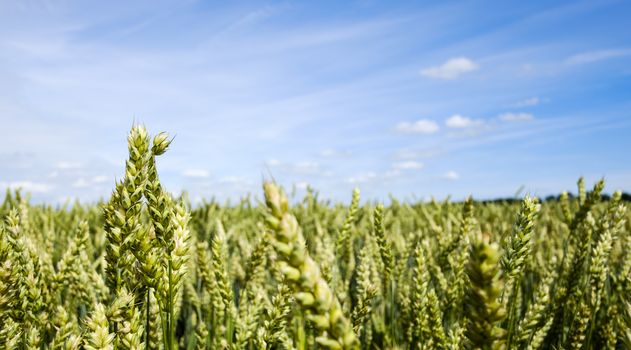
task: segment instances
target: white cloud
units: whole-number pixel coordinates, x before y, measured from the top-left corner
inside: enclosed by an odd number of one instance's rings
[[[541,103],[541,101],[539,97],[532,97],[518,102],[514,104],[514,107],[520,108],[523,107],[535,106]]]
[[[208,178],[210,175],[208,171],[201,169],[188,169],[182,172],[182,176],[190,178]]]
[[[104,183],[108,181],[108,177],[104,175],[100,175],[96,176],[91,179],[92,183],[98,184],[100,183]]]
[[[454,128],[466,128],[478,125],[480,125],[482,122],[478,120],[473,120],[473,119],[456,114],[448,118],[445,123],[447,127]]]
[[[444,178],[450,180],[456,180],[460,178],[459,174],[457,172],[453,171],[448,171],[448,172],[444,174]]]
[[[368,173],[363,173],[353,177],[349,178],[345,181],[351,184],[354,184],[365,183],[375,179],[378,176],[373,172],[366,172]]]
[[[86,188],[95,185],[101,184],[107,182],[109,178],[106,176],[102,175],[98,175],[90,179],[80,178],[73,182],[72,186],[76,188]]]
[[[424,149],[404,149],[398,150],[393,153],[392,157],[397,160],[414,160],[420,158],[427,158],[434,157],[444,152],[441,148],[426,148]]]
[[[573,65],[590,63],[608,59],[627,56],[631,56],[631,49],[610,49],[606,50],[599,50],[581,53],[572,56],[567,59],[567,63]]]
[[[21,189],[27,192],[34,193],[48,193],[54,187],[48,184],[28,181],[17,181],[15,182],[0,182],[0,188],[7,189],[7,188],[12,189]]]
[[[506,122],[515,122],[526,121],[530,121],[534,120],[534,116],[532,115],[533,114],[520,112],[516,113],[511,112],[507,112],[499,115],[499,119]]]
[[[424,164],[420,162],[414,161],[403,161],[405,162],[400,162],[393,164],[393,169],[398,170],[419,170],[423,168]]]
[[[420,119],[413,123],[407,122],[402,122],[396,125],[396,129],[398,132],[407,133],[416,133],[429,134],[437,132],[440,129],[437,123],[431,120],[425,119]]]
[[[424,69],[421,72],[421,74],[428,77],[451,80],[457,78],[461,75],[470,72],[474,71],[478,69],[478,65],[473,61],[467,58],[463,57],[459,57],[450,59],[441,65]]]
[[[420,162],[412,160],[404,161],[393,163],[391,169],[384,173],[383,178],[389,179],[398,177],[402,176],[405,171],[418,170],[423,169],[424,164]]]

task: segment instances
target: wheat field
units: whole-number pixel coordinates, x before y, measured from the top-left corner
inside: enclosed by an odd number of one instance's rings
[[[262,202],[246,199],[230,206],[208,201],[192,207],[185,198],[172,196],[160,181],[155,157],[164,157],[171,140],[164,132],[151,137],[143,126],[134,126],[128,137],[129,154],[122,179],[114,184],[110,199],[98,205],[49,206],[29,204],[28,195],[9,190],[0,208],[0,347],[8,349],[498,349],[631,349],[631,239],[630,212],[618,191],[603,200],[604,181],[598,181],[589,192],[583,180],[579,180],[577,197],[564,193],[556,200],[543,202],[530,196],[518,202],[482,203],[470,198],[463,202],[402,203],[394,199],[387,206],[370,202],[360,205],[360,190],[349,193],[349,203],[333,203],[321,199],[312,190],[299,202],[290,204],[284,190],[272,181],[262,185]]]

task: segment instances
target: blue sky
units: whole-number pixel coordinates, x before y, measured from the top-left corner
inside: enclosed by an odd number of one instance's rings
[[[287,186],[295,184],[299,195],[309,183],[325,197],[348,201],[353,187],[361,188],[364,198],[385,200],[389,193],[404,199],[473,195],[478,198],[513,195],[522,185],[526,193],[542,195],[573,189],[579,175],[592,182],[604,175],[609,193],[616,189],[631,191],[631,3],[623,1],[529,1],[405,2],[385,1],[312,2],[106,1],[0,1],[0,189],[20,186],[32,193],[33,200],[55,202],[75,197],[88,202],[109,195],[115,179],[123,176],[127,133],[133,122],[144,123],[152,134],[163,130],[176,135],[171,150],[158,161],[160,174],[169,191],[189,190],[192,200],[214,197],[225,199],[260,193],[261,178],[271,176]]]

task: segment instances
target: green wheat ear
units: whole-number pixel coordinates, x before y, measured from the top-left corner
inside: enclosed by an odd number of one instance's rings
[[[336,256],[338,261],[342,276],[346,283],[349,279],[355,264],[353,252],[353,239],[351,229],[356,217],[359,208],[360,192],[357,188],[353,190],[352,199],[347,216],[339,233],[336,242]]]
[[[273,183],[267,181],[263,187],[268,211],[265,220],[274,233],[274,247],[282,261],[281,269],[294,290],[294,296],[303,309],[308,312],[308,318],[319,331],[316,341],[323,347],[331,349],[357,349],[359,344],[350,323],[343,314],[340,304],[328,285],[321,275],[318,265],[309,255],[305,249],[304,242],[300,228],[296,219],[289,211],[288,199],[280,187]]]
[[[504,349],[505,343],[506,331],[499,326],[507,315],[499,299],[504,283],[501,275],[499,246],[489,242],[489,237],[479,234],[471,244],[470,249],[470,259],[466,267],[466,271],[470,281],[470,285],[465,298],[465,306],[467,317],[467,328],[465,333],[468,340],[467,349]]]
[[[508,334],[507,345],[510,349],[513,346],[514,334],[517,322],[518,314],[518,298],[520,295],[522,278],[526,261],[531,256],[531,243],[536,215],[540,209],[537,199],[526,196],[522,202],[521,207],[512,231],[507,240],[503,255],[501,259],[501,263],[503,271],[507,278],[506,285],[506,289],[501,297],[508,312],[507,319],[507,324]]]
[[[394,263],[394,259],[392,255],[392,248],[390,243],[386,240],[384,224],[384,208],[382,204],[378,204],[374,210],[373,227],[373,231],[379,250],[379,254],[383,264],[383,294],[387,295],[390,284],[390,279]]]
[[[90,331],[84,341],[84,348],[88,350],[114,350],[113,342],[115,338],[115,334],[109,332],[109,325],[104,306],[100,303],[95,306],[93,314],[87,321],[87,327]]]

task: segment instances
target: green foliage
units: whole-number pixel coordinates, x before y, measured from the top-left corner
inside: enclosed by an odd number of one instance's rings
[[[122,177],[105,203],[59,207],[29,204],[28,196],[9,191],[0,207],[0,345],[13,349],[339,349],[631,349],[631,214],[617,191],[606,202],[601,199],[605,181],[598,181],[590,192],[579,179],[577,198],[563,192],[558,201],[539,202],[529,196],[519,203],[479,203],[470,198],[461,203],[446,202],[408,203],[391,198],[389,205],[359,202],[359,190],[354,190],[349,205],[321,201],[312,189],[303,200],[290,200],[277,184],[266,182],[263,187],[264,203],[245,198],[234,206],[208,201],[196,206],[169,194],[160,181],[155,157],[166,156],[172,140],[163,132],[151,138],[143,126],[133,126],[128,138],[129,154]]]

